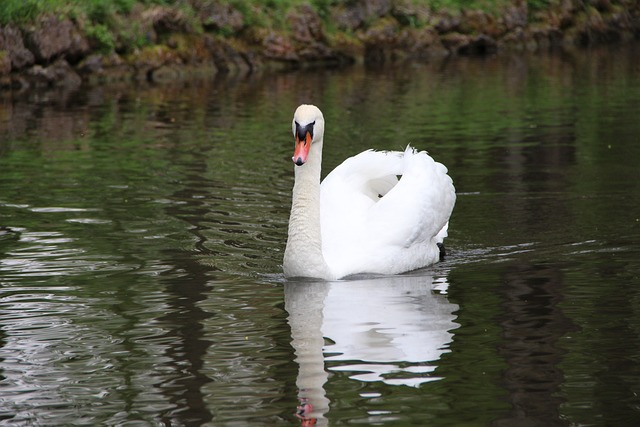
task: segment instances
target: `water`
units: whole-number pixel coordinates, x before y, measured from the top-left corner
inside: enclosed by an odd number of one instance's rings
[[[108,86],[76,92],[2,93],[0,102],[0,425],[305,425],[315,418],[317,425],[365,424],[450,426],[475,425],[513,426],[636,425],[640,420],[640,91],[640,57],[636,47],[551,56],[469,59],[378,69],[319,70],[277,75],[234,77],[157,87]],[[324,171],[365,148],[399,149],[411,142],[448,166],[459,193],[447,243],[450,254],[444,263],[408,275],[328,283],[286,281],[281,272],[292,180],[290,121],[295,107],[304,101],[321,105],[327,122]]]

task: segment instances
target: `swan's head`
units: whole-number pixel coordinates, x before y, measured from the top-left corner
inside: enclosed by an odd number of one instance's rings
[[[295,148],[292,160],[298,166],[302,165],[306,162],[312,144],[323,140],[324,124],[324,120],[322,112],[316,106],[303,104],[298,107],[295,112],[292,124],[292,129],[295,140]]]

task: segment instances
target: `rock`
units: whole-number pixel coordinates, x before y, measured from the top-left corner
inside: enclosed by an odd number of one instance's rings
[[[319,42],[311,42],[300,47],[296,52],[297,56],[301,59],[305,61],[315,62],[318,61],[340,61],[340,57],[335,51],[324,44]]]
[[[466,45],[470,42],[471,36],[453,32],[441,36],[441,41],[444,47],[453,54],[457,53],[460,47]]]
[[[610,12],[612,9],[612,5],[610,0],[593,0],[589,3],[600,12]]]
[[[514,4],[506,8],[503,14],[501,19],[503,24],[507,31],[512,31],[517,28],[526,28],[528,24],[528,6],[526,0],[516,0]]]
[[[395,0],[390,14],[403,26],[416,28],[430,21],[431,17],[429,6],[416,4],[409,0]]]
[[[149,46],[142,49],[131,56],[132,64],[137,68],[143,69],[152,68],[158,68],[163,65],[179,63],[180,62],[178,56],[173,49],[163,45],[156,45],[154,46]]]
[[[293,44],[290,40],[281,35],[271,31],[263,40],[263,54],[266,58],[288,61],[295,61],[300,60]]]
[[[493,36],[498,36],[499,32],[497,26],[496,20],[489,14],[479,10],[465,10],[461,17],[459,26],[459,32],[466,34],[487,34]]]
[[[576,8],[572,0],[561,0],[559,11],[559,28],[566,29],[574,25],[575,23]]]
[[[0,74],[0,89],[11,88],[14,84],[14,82],[12,78],[8,75],[4,75]]]
[[[477,36],[473,36],[456,33],[451,33],[442,37],[442,43],[450,52],[462,55],[483,55],[495,53],[498,47],[496,41],[492,38],[483,34]]]
[[[368,28],[360,37],[365,46],[364,55],[364,60],[366,64],[371,65],[384,63],[389,55],[397,50],[398,46],[397,31],[398,33],[398,22],[392,18],[383,18],[376,22],[375,26]]]
[[[5,76],[11,73],[12,66],[11,64],[11,60],[7,52],[5,51],[0,51],[0,76]]]
[[[504,35],[501,40],[503,44],[514,50],[524,50],[526,47],[527,39],[527,35],[521,27],[517,27],[510,32]]]
[[[364,27],[366,23],[383,16],[389,13],[392,9],[392,0],[354,0],[348,2],[343,6],[332,9],[332,14],[331,18],[336,24],[339,29],[352,31]]]
[[[78,71],[84,74],[96,74],[100,75],[105,73],[109,70],[120,69],[126,70],[128,67],[123,59],[115,53],[109,54],[92,54],[87,57],[81,62],[77,66]]]
[[[35,85],[58,87],[63,87],[71,89],[75,89],[81,85],[82,81],[81,77],[76,73],[66,60],[60,59],[47,67],[43,67],[40,65],[35,65],[27,71],[27,75],[37,84]]]
[[[226,41],[222,39],[211,37],[207,37],[205,40],[205,44],[210,53],[216,69],[222,73],[229,73],[244,74],[248,73],[254,68],[254,64],[248,55],[241,54],[238,50],[234,48]]]
[[[28,30],[25,39],[28,47],[34,54],[37,62],[46,63],[59,57],[62,56],[74,62],[78,60],[88,53],[90,49],[87,39],[83,36],[69,19],[59,19],[53,15],[44,15],[38,21],[36,25]]]
[[[543,29],[534,29],[532,32],[533,38],[537,44],[540,50],[547,49],[551,49],[561,47],[563,43],[563,35],[561,31],[553,27],[549,26]]]
[[[164,66],[182,64],[182,62],[176,51],[164,45],[156,45],[152,46],[148,46],[128,56],[128,61],[136,71],[135,76],[136,80],[150,80],[154,70]]]
[[[287,21],[292,32],[293,39],[302,43],[308,43],[314,41],[323,41],[325,37],[324,36],[322,22],[320,17],[310,5],[305,4],[291,11],[287,17]]]
[[[242,13],[228,4],[210,3],[206,3],[203,5],[199,5],[199,11],[198,15],[205,29],[210,30],[214,30],[232,34],[237,33],[244,28],[244,17]]]
[[[22,34],[19,29],[12,25],[8,25],[4,27],[0,27],[0,52],[4,52],[4,60],[6,63],[8,57],[10,65],[9,72],[13,70],[20,70],[26,67],[33,65],[35,61],[35,57],[29,50],[25,48],[23,41]]]
[[[202,63],[210,63],[212,57],[207,45],[206,39],[211,35],[179,34],[174,33],[167,38],[165,43],[174,50],[184,64],[191,65],[196,65]]]
[[[587,9],[587,24],[590,30],[599,33],[603,33],[606,29],[606,25],[604,20],[602,16],[599,11],[595,8],[592,7]]]
[[[440,35],[432,28],[398,28],[397,23],[394,25],[390,19],[387,25],[379,26],[366,32],[364,58],[365,63],[369,65],[379,65],[389,60],[393,62],[415,59],[441,58],[449,55],[450,51],[442,44]]]
[[[465,45],[459,46],[458,53],[461,55],[484,55],[493,54],[497,52],[497,44],[495,40],[491,37],[484,34],[481,34],[475,37],[474,37]]]
[[[77,65],[78,72],[86,79],[90,82],[96,83],[120,81],[130,80],[134,72],[133,67],[129,65],[116,53],[108,54],[92,54],[87,57]]]
[[[445,11],[438,14],[434,19],[434,28],[441,34],[445,34],[458,31],[461,21],[459,16],[452,15]]]
[[[578,42],[583,45],[590,45],[594,43],[609,43],[619,41],[622,37],[622,32],[626,29],[619,26],[624,27],[624,21],[617,21],[609,17],[605,18],[595,7],[590,7],[585,10],[586,18],[580,20],[576,25],[578,32]]]
[[[417,30],[405,30],[398,37],[400,46],[407,52],[410,57],[422,59],[448,56],[449,52],[442,43],[440,38],[435,29],[429,28]]]
[[[104,71],[103,62],[103,55],[99,54],[92,54],[83,60],[78,66],[78,70],[84,73],[89,74],[99,74]]]
[[[141,13],[141,19],[143,22],[143,26],[150,24],[157,34],[165,34],[173,32],[192,32],[192,27],[184,13],[179,9],[162,6],[156,6],[146,10]]]
[[[390,19],[382,19],[373,27],[366,30],[362,36],[366,45],[391,45],[396,43],[397,39],[396,37],[398,29],[397,21]]]

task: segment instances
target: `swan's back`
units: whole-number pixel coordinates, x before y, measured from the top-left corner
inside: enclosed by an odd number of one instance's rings
[[[338,277],[365,272],[387,274],[394,274],[419,268],[436,262],[439,257],[439,249],[436,244],[446,236],[446,229],[455,201],[455,189],[445,166],[436,162],[425,152],[418,152],[408,146],[404,152],[386,152],[366,151],[346,160],[326,177],[321,186],[321,217],[322,249],[326,262]]]

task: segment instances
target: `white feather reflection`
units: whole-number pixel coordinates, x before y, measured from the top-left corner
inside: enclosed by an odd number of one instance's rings
[[[442,355],[450,351],[448,347],[453,338],[452,331],[459,326],[454,320],[458,306],[449,302],[445,294],[447,286],[446,280],[439,279],[435,283],[432,276],[423,274],[373,278],[334,282],[288,282],[285,286],[285,307],[288,312],[294,350],[299,368],[297,383],[302,403],[312,403],[312,413],[304,415],[322,420],[322,415],[328,411],[329,401],[323,388],[329,377],[328,371],[342,371],[354,373],[349,378],[361,381],[380,381],[390,385],[418,386],[423,383],[440,379],[433,374]],[[331,342],[326,345],[325,338]]]

